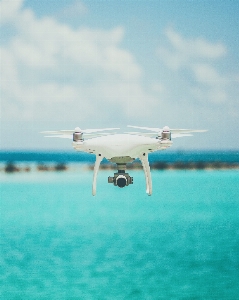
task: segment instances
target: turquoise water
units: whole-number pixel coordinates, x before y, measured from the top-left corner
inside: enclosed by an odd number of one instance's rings
[[[144,173],[139,171],[129,172],[134,178],[134,184],[124,189],[107,184],[107,177],[113,172],[109,171],[100,171],[96,197],[91,197],[91,188],[92,172],[62,172],[0,174],[1,184],[1,246],[0,265],[1,299],[222,299],[229,300],[239,299],[239,171],[153,171],[153,195],[149,198],[145,193]]]

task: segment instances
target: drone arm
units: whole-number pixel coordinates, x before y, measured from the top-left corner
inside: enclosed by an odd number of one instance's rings
[[[150,196],[152,193],[152,181],[151,177],[150,168],[148,160],[148,155],[145,153],[139,157],[142,163],[143,169],[145,174],[146,186],[146,193]]]
[[[100,154],[99,153],[96,157],[96,159],[94,169],[93,181],[92,190],[92,195],[95,196],[96,194],[96,184],[97,176],[100,164],[103,159],[103,156]]]

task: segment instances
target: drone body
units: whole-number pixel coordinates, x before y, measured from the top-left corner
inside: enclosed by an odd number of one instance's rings
[[[81,151],[97,155],[96,156],[93,179],[92,194],[96,195],[96,181],[99,168],[101,161],[105,158],[111,162],[117,164],[117,168],[118,172],[112,177],[108,177],[108,182],[113,184],[121,188],[133,183],[133,178],[126,172],[126,164],[132,162],[138,158],[141,160],[145,175],[146,185],[146,193],[151,196],[152,192],[152,183],[149,163],[148,160],[148,153],[166,149],[172,145],[171,138],[190,136],[192,132],[203,132],[206,130],[197,130],[175,129],[170,130],[168,126],[166,126],[162,129],[158,128],[149,128],[145,127],[127,126],[150,131],[152,132],[129,132],[124,134],[106,133],[103,131],[114,130],[119,128],[92,129],[82,130],[78,127],[73,130],[50,131],[42,133],[50,134],[51,135],[46,137],[56,137],[73,139],[73,148],[77,151]],[[83,137],[87,137],[86,141]]]

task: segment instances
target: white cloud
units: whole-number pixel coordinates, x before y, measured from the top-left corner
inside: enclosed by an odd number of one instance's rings
[[[10,22],[14,20],[18,13],[20,8],[21,8],[23,1],[24,0],[1,0],[0,3],[0,10],[1,14],[0,23]]]
[[[167,66],[173,70],[178,70],[182,68],[187,68],[191,69],[196,62],[197,65],[201,63],[201,64],[210,63],[215,60],[219,59],[226,55],[227,51],[226,47],[221,43],[212,43],[204,39],[200,38],[194,38],[188,39],[182,36],[171,28],[166,28],[165,35],[169,43],[169,47],[159,47],[158,54],[162,59]],[[211,70],[214,67],[210,66]]]
[[[225,79],[217,72],[215,68],[214,68],[208,64],[202,63],[201,64],[197,63],[191,65],[191,68],[197,81],[205,84],[211,86],[222,85],[225,81]]]
[[[82,1],[78,0],[68,5],[61,11],[59,15],[63,15],[65,17],[70,17],[70,18],[74,17],[78,17],[78,16],[87,14],[88,12],[89,11],[87,6]]]
[[[225,55],[227,51],[225,46],[221,43],[212,43],[202,38],[194,38],[188,39],[183,37],[174,30],[171,28],[167,28],[166,31],[166,35],[169,41],[175,50],[179,51],[183,55],[188,57],[196,57],[201,58],[216,59],[221,57]]]
[[[31,11],[24,11],[19,14],[18,21],[16,21],[16,25],[19,30],[19,37],[12,40],[12,47],[16,54],[24,63],[41,67],[55,67],[63,62],[66,64],[71,63],[88,68],[89,70],[98,68],[103,71],[107,72],[111,72],[124,79],[140,77],[141,73],[141,69],[134,60],[133,56],[126,50],[122,49],[120,46],[124,36],[124,29],[120,27],[110,30],[94,30],[83,28],[75,30],[66,25],[64,25],[49,17],[37,19]]]
[[[226,78],[225,74],[222,75],[218,68],[215,66],[214,61],[217,60],[216,66],[221,65],[217,63],[226,55],[227,51],[226,47],[221,43],[213,43],[201,38],[193,38],[189,39],[184,37],[171,28],[167,28],[165,34],[170,45],[158,48],[158,54],[161,59],[168,68],[173,71],[175,75],[185,79],[184,84],[189,93],[195,96],[197,100],[203,102],[208,101],[214,103],[221,103],[226,102],[229,96],[228,92],[229,86],[229,82]]]
[[[119,111],[118,116],[128,116],[134,114],[141,116],[148,112],[148,103],[154,103],[155,99],[141,88],[141,83],[142,70],[131,53],[122,47],[121,43],[124,37],[124,28],[118,27],[108,30],[84,28],[74,29],[67,25],[61,23],[52,17],[37,18],[32,10],[21,8],[22,1],[2,1],[4,21],[12,24],[15,28],[16,33],[9,38],[1,47],[1,56],[3,63],[1,69],[2,116],[7,120],[44,120],[64,117],[70,120],[79,119],[79,112],[81,121],[99,113],[106,118],[111,114],[107,107],[117,106]],[[148,99],[147,106],[143,98]],[[133,109],[138,106],[137,111]]]

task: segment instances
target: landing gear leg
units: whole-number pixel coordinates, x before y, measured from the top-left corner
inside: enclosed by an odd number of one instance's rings
[[[145,174],[146,186],[146,192],[150,197],[152,194],[152,181],[151,177],[150,168],[148,160],[148,154],[144,153],[139,157],[142,163],[143,169]]]
[[[103,159],[103,156],[100,154],[99,153],[96,157],[96,159],[94,169],[93,181],[92,190],[92,195],[95,196],[96,194],[96,184],[97,176],[100,164]]]

